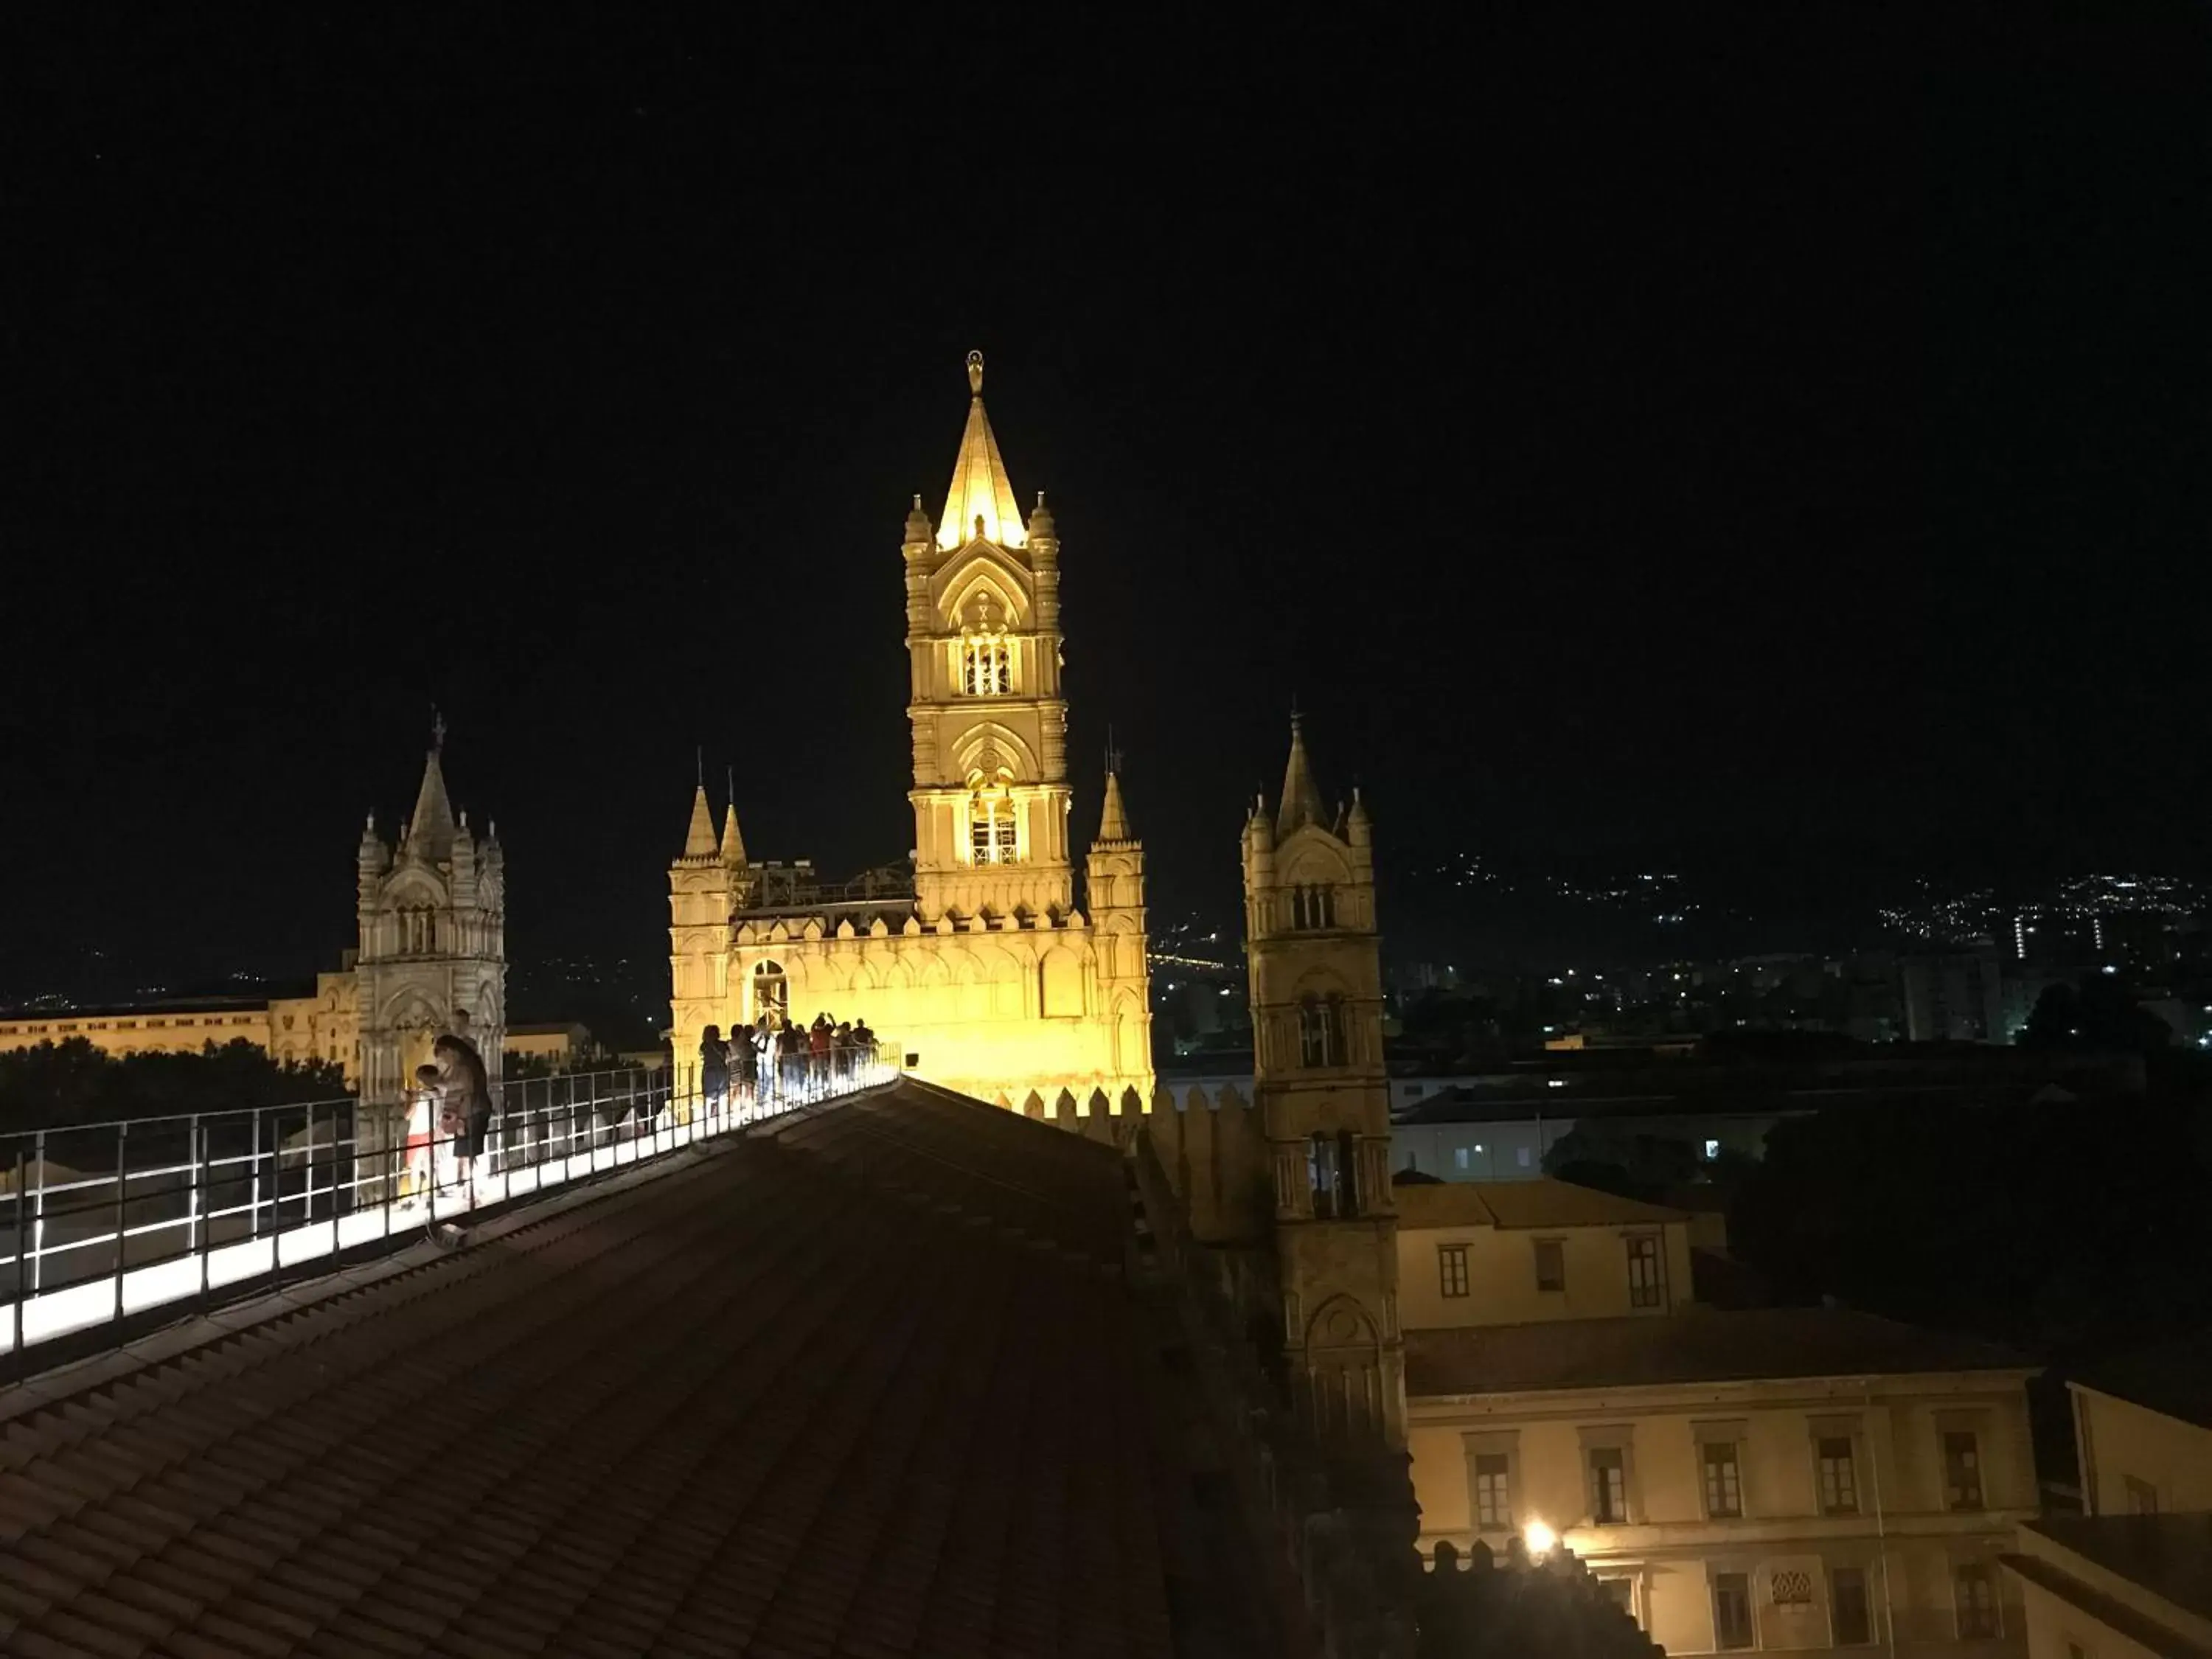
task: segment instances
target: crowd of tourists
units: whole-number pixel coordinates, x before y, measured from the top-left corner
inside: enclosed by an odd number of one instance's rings
[[[825,1011],[805,1026],[773,1012],[757,1024],[738,1025],[726,1039],[717,1024],[705,1027],[700,1048],[700,1083],[708,1111],[731,1109],[741,1114],[780,1103],[789,1105],[842,1091],[863,1079],[876,1059],[877,1039],[865,1021],[840,1022]]]

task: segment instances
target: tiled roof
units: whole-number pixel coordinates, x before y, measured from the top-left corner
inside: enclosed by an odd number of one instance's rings
[[[1409,1330],[1405,1337],[1408,1395],[1453,1395],[1710,1382],[2037,1369],[2033,1361],[1979,1339],[1905,1325],[1855,1310],[1790,1308],[1549,1322],[1482,1328]]]
[[[1680,1212],[1551,1178],[1515,1182],[1407,1183],[1395,1188],[1394,1198],[1401,1229],[1481,1226],[1528,1228],[1685,1222],[1689,1218]]]
[[[486,1226],[468,1248],[259,1323],[7,1420],[0,1443],[0,1650],[23,1655],[390,1655],[1165,1656],[1176,1650],[1163,1521],[1190,1486],[1162,1409],[1163,1370],[1122,1268],[1132,1212],[1122,1162],[1111,1148],[911,1083],[729,1142],[647,1179]]]

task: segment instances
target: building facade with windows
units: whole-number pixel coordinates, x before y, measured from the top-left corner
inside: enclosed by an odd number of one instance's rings
[[[1656,1206],[1544,1182],[1398,1188],[1400,1276],[1406,1326],[1408,1442],[1425,1547],[1505,1544],[1547,1528],[1571,1547],[1668,1654],[1765,1650],[1928,1654],[2023,1652],[2021,1600],[1998,1561],[2038,1499],[2024,1390],[2035,1369],[2002,1349],[1837,1309],[1717,1311],[1697,1307],[1687,1297],[1688,1217]]]
[[[1149,1102],[1152,1091],[1143,846],[1132,831],[1109,757],[1097,830],[1085,857],[1083,902],[1078,902],[1061,657],[1060,539],[1042,495],[1024,521],[981,397],[981,357],[970,354],[969,412],[941,519],[933,524],[916,496],[903,538],[913,826],[911,881],[859,891],[791,884],[749,859],[732,803],[718,831],[702,781],[683,853],[670,866],[672,1037],[678,1066],[695,1064],[702,1028],[832,1017],[866,1022],[919,1076],[1018,1109],[1033,1091],[1048,1109],[1060,1092]]]
[[[1692,1218],[1686,1212],[1541,1177],[1527,1181],[1443,1184],[1401,1182],[1395,1188],[1401,1308],[1407,1328],[1439,1328],[1474,1322],[1491,1324],[1674,1313],[1692,1300]]]

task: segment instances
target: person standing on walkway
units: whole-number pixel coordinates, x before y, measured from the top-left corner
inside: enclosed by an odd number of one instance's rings
[[[705,1113],[710,1118],[724,1110],[729,1079],[730,1045],[723,1040],[718,1024],[705,1026],[700,1049],[700,1079]]]
[[[743,1024],[733,1030],[728,1045],[731,1057],[732,1109],[742,1118],[750,1113],[755,1101],[758,1060],[754,1027]]]
[[[457,1176],[463,1187],[473,1189],[476,1160],[483,1155],[492,1110],[490,1090],[484,1066],[476,1048],[464,1038],[450,1034],[437,1038],[432,1048],[446,1106],[457,1121],[453,1146]]]

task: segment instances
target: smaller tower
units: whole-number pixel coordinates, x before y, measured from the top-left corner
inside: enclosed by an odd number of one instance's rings
[[[669,866],[671,915],[672,1039],[679,1087],[688,1083],[687,1066],[695,1066],[703,1026],[720,1022],[727,985],[729,933],[736,874],[744,858],[732,803],[722,836],[718,838],[702,775],[696,786],[684,850]]]
[[[1124,1091],[1133,1089],[1143,1109],[1149,1109],[1153,1087],[1150,1022],[1143,845],[1130,830],[1115,757],[1109,755],[1100,827],[1087,856],[1085,891],[1097,946],[1097,1006],[1103,1011],[1098,1069],[1112,1080],[1117,1110]]]
[[[1281,799],[1272,819],[1261,798],[1248,817],[1243,837],[1246,929],[1255,1037],[1255,1102],[1270,1154],[1275,1203],[1274,1245],[1285,1358],[1297,1406],[1319,1441],[1342,1448],[1404,1448],[1403,1343],[1398,1318],[1395,1207],[1389,1167],[1389,1119],[1370,827],[1358,798],[1340,826],[1328,814],[1295,714]]]
[[[395,848],[380,841],[371,814],[356,850],[358,944],[354,968],[362,1055],[357,1129],[362,1152],[374,1152],[396,1127],[395,1109],[416,1066],[427,1061],[435,1036],[456,1030],[462,1012],[491,1079],[499,1078],[505,1036],[504,859],[495,834],[478,840],[452,805],[442,768],[443,721],[435,722],[414,809]]]

